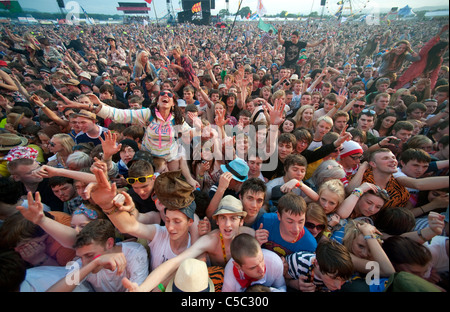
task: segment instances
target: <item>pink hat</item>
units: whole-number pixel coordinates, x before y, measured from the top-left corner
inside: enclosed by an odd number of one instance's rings
[[[362,154],[363,152],[363,150],[359,143],[351,140],[349,141],[345,141],[342,145],[342,150],[340,151],[340,155],[339,155],[341,159],[345,157],[360,153]]]
[[[36,159],[38,155],[38,151],[30,147],[20,146],[19,146],[10,150],[8,154],[4,158],[4,160],[11,161],[18,159],[26,159],[24,158],[31,159],[36,160]]]

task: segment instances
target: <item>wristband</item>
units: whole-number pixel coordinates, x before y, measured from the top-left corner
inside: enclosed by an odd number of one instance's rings
[[[380,236],[376,234],[373,234],[369,235],[365,235],[364,238],[365,240],[370,239],[375,239],[379,240],[380,238]]]
[[[115,205],[114,207],[106,211],[104,209],[103,211],[107,216],[108,214],[108,216],[113,214],[117,212],[118,210],[118,209]]]
[[[363,195],[363,191],[357,188],[355,188],[352,192],[351,194],[354,195],[359,198]]]
[[[424,241],[426,242],[428,240],[426,239],[425,238],[422,234],[423,233],[421,233],[423,229],[419,229],[421,230],[417,231],[418,236]]]
[[[297,188],[302,188],[300,187],[304,184],[300,181],[295,185]]]

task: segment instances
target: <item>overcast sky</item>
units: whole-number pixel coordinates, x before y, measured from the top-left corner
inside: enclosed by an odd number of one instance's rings
[[[322,11],[320,4],[321,0],[261,0],[268,13],[272,15],[285,11],[296,14],[307,14],[316,11],[320,14]],[[395,7],[401,8],[408,5],[414,9],[425,6],[443,6],[450,7],[447,0],[382,0],[346,0],[351,2],[353,7],[357,9],[365,5],[367,10],[372,10]],[[120,14],[124,14],[117,11],[118,2],[146,2],[142,0],[79,0],[77,1],[88,13]],[[18,0],[23,8],[35,9],[43,12],[60,12],[56,0]],[[149,14],[151,18],[155,16],[154,5],[156,9],[156,15],[160,17],[167,13],[167,0],[153,0],[155,4],[148,5],[151,9]],[[225,0],[215,0],[215,9],[210,13],[216,14],[222,9],[226,9],[226,4]],[[252,11],[256,11],[257,0],[242,0],[241,8],[248,6]],[[331,10],[336,10],[338,0],[327,0],[327,5],[323,8],[326,15],[328,8]],[[234,14],[237,10],[239,5],[239,0],[229,0],[229,11]],[[177,14],[181,9],[181,0],[170,0],[173,8]],[[63,0],[68,8],[69,0]]]

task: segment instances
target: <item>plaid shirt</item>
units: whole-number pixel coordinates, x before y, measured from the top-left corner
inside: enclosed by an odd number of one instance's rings
[[[78,209],[83,202],[82,198],[79,196],[77,196],[65,202],[64,205],[64,212],[68,213],[68,214],[72,215],[74,211]]]

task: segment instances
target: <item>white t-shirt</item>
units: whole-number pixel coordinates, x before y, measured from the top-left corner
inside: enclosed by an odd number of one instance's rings
[[[265,264],[266,268],[266,272],[263,278],[259,280],[252,282],[251,285],[262,285],[266,286],[270,288],[272,292],[286,292],[286,287],[285,280],[283,276],[283,263],[280,257],[275,253],[271,251],[266,249],[262,249]],[[224,272],[224,280],[222,290],[222,292],[244,292],[246,288],[242,288],[238,281],[237,281],[233,272],[234,262],[232,258],[225,267]],[[239,272],[243,277],[243,272],[239,270]]]
[[[394,178],[403,177],[407,177],[407,175],[402,172],[401,168],[397,168],[397,172],[393,173]],[[420,190],[416,189],[405,187],[411,195],[412,194],[416,194],[420,192],[418,191]]]
[[[172,250],[170,244],[170,237],[166,227],[155,224],[156,232],[154,237],[152,241],[148,245],[150,249],[151,259],[150,264],[151,262],[151,268],[152,270],[159,266],[162,263],[168,260],[177,256]],[[187,248],[191,247],[191,237],[189,233],[189,238]]]
[[[427,242],[424,244],[430,251],[432,255],[432,268],[436,270],[438,273],[447,272],[449,271],[449,257],[446,250],[446,241],[450,238],[445,236],[436,236],[432,238],[431,242]]]
[[[20,286],[20,292],[45,292],[52,286],[60,280],[66,276],[69,271],[69,267],[67,268],[64,266],[36,266],[38,267],[33,267],[26,270],[26,275],[25,279]],[[89,284],[84,282],[79,285],[75,288],[73,292],[91,292],[93,291]]]
[[[127,261],[126,268],[121,275],[117,275],[116,270],[112,271],[107,269],[101,269],[97,274],[91,273],[85,278],[85,281],[89,282],[93,288],[95,292],[123,292],[127,290],[122,284],[122,280],[125,276],[132,282],[136,283],[139,285],[144,282],[149,273],[148,269],[149,265],[148,255],[146,249],[141,244],[134,242],[121,242],[116,244],[122,247],[122,251]],[[77,262],[80,269],[82,265],[81,259],[78,259]]]

